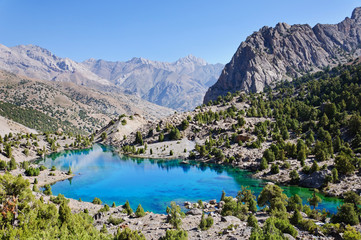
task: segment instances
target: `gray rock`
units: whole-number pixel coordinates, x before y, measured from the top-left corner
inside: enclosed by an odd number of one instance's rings
[[[203,211],[202,213],[202,210],[197,208],[194,208],[190,210],[185,214],[190,215],[202,215]]]
[[[275,82],[283,79],[287,79],[291,80],[295,77],[301,76],[306,73],[319,70],[330,65],[333,66],[338,64],[347,62],[349,58],[360,56],[361,52],[360,48],[361,38],[361,8],[356,8],[353,12],[351,18],[347,18],[337,24],[317,24],[312,28],[307,24],[296,24],[291,26],[285,23],[278,23],[274,28],[266,26],[255,32],[242,42],[231,60],[224,68],[216,84],[209,88],[204,98],[204,104],[211,100],[216,100],[218,96],[243,90],[247,92],[262,92],[265,86],[272,86]]]
[[[331,174],[330,173],[328,170],[324,170],[322,171],[318,171],[306,176],[302,177],[299,183],[300,186],[310,188],[319,188],[322,186],[327,175]]]
[[[217,202],[217,200],[215,199],[211,200],[208,202],[213,205],[215,205]]]
[[[295,238],[289,234],[285,233],[284,235],[283,233],[284,237],[285,237],[289,240],[295,240]]]

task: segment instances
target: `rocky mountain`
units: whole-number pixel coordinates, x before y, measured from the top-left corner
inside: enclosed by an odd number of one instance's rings
[[[228,92],[234,92],[240,90],[244,90],[247,92],[258,92],[263,90],[265,86],[273,86],[277,81],[284,80],[292,80],[292,78],[297,77],[309,72],[314,72],[329,66],[335,65],[349,61],[354,58],[361,55],[361,8],[356,8],[353,12],[351,18],[346,17],[343,21],[337,24],[317,24],[313,28],[306,24],[302,25],[298,24],[292,26],[285,23],[278,23],[274,28],[270,27],[264,27],[251,35],[243,42],[242,42],[231,60],[224,68],[221,75],[216,83],[207,92],[204,98],[204,103],[215,99],[220,95],[224,95]]]
[[[10,48],[0,44],[0,69],[32,78],[57,82],[69,82],[107,92],[111,92],[120,95],[129,94],[133,94],[141,98],[159,105],[179,110],[189,110],[202,103],[203,97],[207,89],[215,83],[219,76],[224,66],[221,64],[208,64],[203,60],[190,55],[173,63],[152,61],[141,58],[134,58],[126,62],[112,62],[101,60],[90,59],[81,63],[76,62],[68,58],[61,58],[56,56],[46,49],[32,45],[21,45]]]
[[[112,62],[100,60],[89,59],[81,64],[100,77],[109,81],[113,84],[122,88],[129,92],[134,93],[146,100],[157,104],[179,110],[189,110],[201,104],[204,95],[207,89],[216,82],[224,65],[220,64],[208,64],[202,59],[190,55],[171,63],[165,62],[152,61],[141,58],[134,58],[126,62]]]
[[[164,117],[173,112],[171,109],[159,106],[145,101],[134,95],[119,94],[102,91],[77,85],[71,82],[54,82],[35,79],[17,75],[9,72],[0,70],[0,102],[4,102],[26,109],[32,109],[45,114],[52,120],[61,121],[63,124],[83,132],[92,132],[103,126],[112,119],[117,117],[122,114],[130,115],[139,114],[143,116],[147,119],[153,120]],[[0,115],[4,115],[1,110]]]

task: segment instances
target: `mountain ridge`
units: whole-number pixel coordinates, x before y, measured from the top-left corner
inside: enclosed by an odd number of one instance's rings
[[[324,68],[346,62],[361,55],[361,8],[355,8],[352,13],[351,18],[346,17],[344,20],[337,24],[316,24],[313,28],[307,24],[299,24],[289,25],[286,23],[279,23],[274,27],[263,27],[249,36],[240,45],[231,60],[224,68],[218,80],[207,92],[204,98],[204,103],[214,100],[220,95],[224,95],[228,92],[232,92],[243,90],[247,92],[259,92],[268,86],[273,86],[277,81],[284,80],[292,80],[292,78],[299,77],[307,73],[321,70]]]

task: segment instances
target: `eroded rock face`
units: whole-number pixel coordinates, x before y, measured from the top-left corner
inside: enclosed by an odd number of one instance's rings
[[[346,62],[350,59],[361,55],[360,42],[361,44],[361,8],[356,8],[353,12],[351,18],[347,18],[338,24],[318,24],[312,28],[308,24],[301,25],[297,24],[292,26],[285,23],[278,23],[274,28],[270,27],[264,27],[247,38],[238,48],[231,61],[224,68],[219,79],[207,92],[204,98],[205,103],[229,92],[234,92],[240,90],[244,90],[247,92],[256,92],[263,91],[265,86],[272,86],[275,82],[292,78],[330,66]]]

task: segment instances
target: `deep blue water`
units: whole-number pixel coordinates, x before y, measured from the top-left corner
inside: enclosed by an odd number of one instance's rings
[[[262,180],[251,178],[248,172],[230,167],[217,165],[209,165],[192,162],[186,165],[179,160],[154,160],[134,158],[118,155],[109,147],[94,145],[91,149],[66,151],[53,154],[38,162],[49,168],[54,165],[58,169],[66,170],[70,167],[75,175],[72,179],[58,182],[52,186],[53,195],[63,194],[67,197],[75,199],[80,198],[84,201],[91,201],[96,197],[100,198],[102,202],[110,205],[114,202],[118,205],[124,204],[127,199],[134,211],[139,203],[147,210],[157,213],[163,213],[172,200],[180,204],[186,201],[194,202],[200,199],[205,201],[213,199],[220,199],[223,189],[227,196],[235,196],[242,186],[250,186],[257,196],[266,182]],[[304,188],[289,186],[291,187],[282,187],[287,195],[290,196],[297,193],[305,202],[311,196],[312,192]],[[318,208],[327,210],[335,213],[341,201],[335,198],[322,197],[323,201]]]

